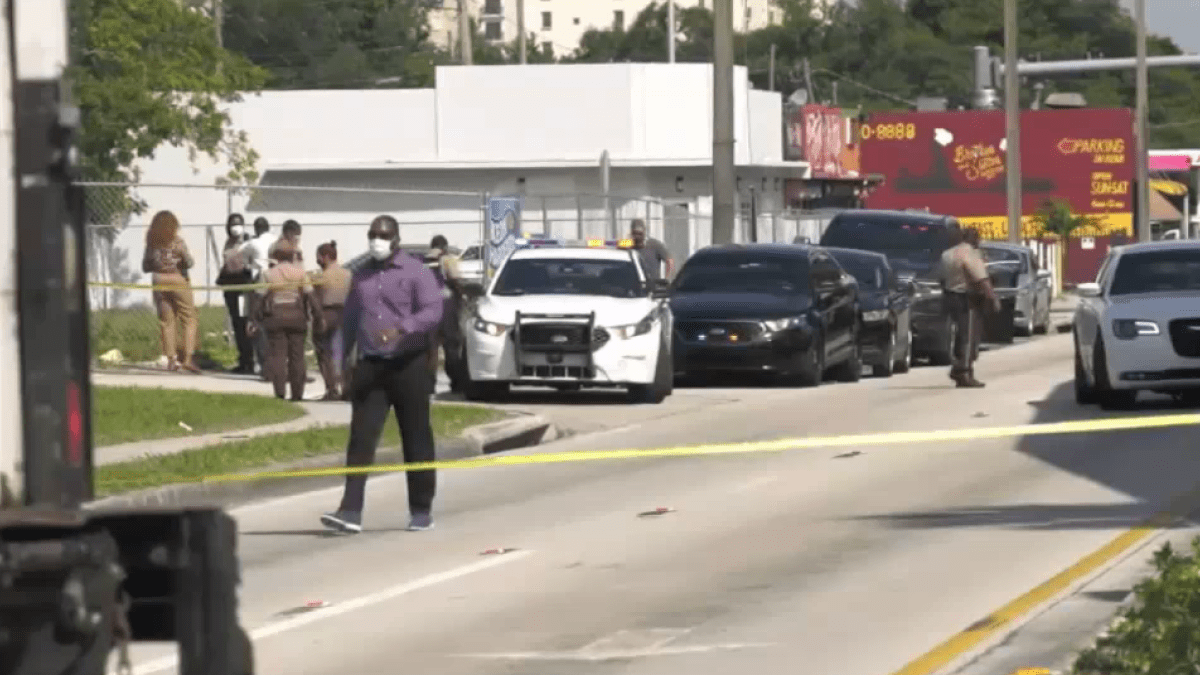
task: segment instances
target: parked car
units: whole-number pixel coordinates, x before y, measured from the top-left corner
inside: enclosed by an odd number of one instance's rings
[[[829,252],[842,268],[854,276],[858,284],[861,331],[859,338],[862,345],[864,362],[871,367],[875,377],[890,377],[895,372],[904,373],[910,369],[912,356],[911,310],[915,287],[911,281],[898,278],[884,254],[850,249],[828,248]]]
[[[940,258],[949,245],[948,228],[957,221],[952,217],[916,211],[846,210],[833,217],[822,236],[820,246],[869,251],[885,255],[898,276],[913,283],[915,291],[911,310],[912,348],[914,358],[926,358],[934,365],[949,365],[952,352],[953,326],[943,308],[943,300],[939,278]]]
[[[670,303],[675,320],[675,372],[678,377],[711,372],[774,373],[810,387],[819,384],[827,373],[843,381],[858,381],[862,372],[857,283],[820,247],[784,244],[715,245],[699,250],[686,261],[673,283]]]
[[[459,272],[464,282],[471,282],[482,283],[485,276],[483,254],[483,246],[481,242],[473,242],[465,248],[459,258]]]
[[[1012,298],[1014,302],[1013,327],[1018,335],[1026,337],[1035,333],[1042,334],[1048,330],[1051,320],[1050,308],[1053,296],[1053,289],[1050,270],[1038,268],[1034,252],[1026,246],[992,241],[982,242],[980,248],[985,257],[995,290],[1002,299]]]
[[[1200,402],[1200,240],[1172,240],[1113,247],[1102,263],[1096,282],[1077,285],[1076,290],[1081,298],[1074,317],[1075,397],[1080,404],[1097,403],[1110,410],[1132,406],[1139,390],[1167,393],[1181,399]]]

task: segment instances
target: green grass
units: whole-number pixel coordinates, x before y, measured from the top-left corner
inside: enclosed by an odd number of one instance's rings
[[[157,361],[161,354],[160,335],[157,316],[149,306],[117,309],[95,310],[90,313],[91,350],[94,360],[111,350],[119,350],[126,364]],[[227,327],[227,311],[223,305],[197,306],[199,327],[198,334],[197,357],[202,367],[232,368],[237,365],[238,354]],[[311,354],[308,358],[310,367],[315,366],[315,359]],[[306,351],[312,352],[311,338],[306,346]],[[97,361],[98,367],[109,367],[103,362]]]
[[[130,442],[244,429],[294,420],[306,414],[300,405],[271,397],[246,394],[218,394],[194,391],[138,387],[108,387],[98,386],[93,388],[92,426],[94,443],[98,447]],[[187,424],[192,431],[180,427],[180,422]]]
[[[348,438],[348,427],[344,425],[330,425],[302,431],[270,435],[214,445],[207,448],[96,467],[95,490],[99,497],[137,490],[175,484],[197,482],[206,477],[241,472],[277,464],[343,452]],[[432,423],[435,436],[442,439],[456,437],[469,427],[495,421],[506,415],[494,409],[452,404],[433,404]],[[381,447],[392,447],[398,440],[398,429],[393,417],[389,422],[380,441]]]

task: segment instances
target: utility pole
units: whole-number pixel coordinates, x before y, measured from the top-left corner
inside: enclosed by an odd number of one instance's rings
[[[458,19],[460,59],[461,65],[472,66],[473,58],[473,54],[471,28],[467,0],[458,0]]]
[[[519,63],[524,66],[527,62],[527,49],[525,23],[525,11],[524,0],[516,0],[517,23],[517,27],[519,35],[518,43],[519,47]]]
[[[1008,229],[1008,242],[1020,243],[1022,239],[1021,227],[1023,210],[1021,163],[1019,79],[1018,68],[1005,69],[1006,151],[1006,173]],[[1016,0],[1004,0],[1004,33],[1005,63],[1016,64],[1018,60],[1018,21]]]
[[[1135,224],[1136,231],[1139,241],[1147,242],[1152,240],[1149,209],[1147,119],[1148,97],[1148,73],[1145,25],[1145,0],[1135,0],[1136,42],[1136,150],[1136,196],[1137,206]]]
[[[223,0],[211,0],[211,9],[214,22],[214,26],[216,41],[219,48],[223,49]],[[222,72],[222,63],[219,59],[216,64],[216,72],[219,76]]]
[[[773,42],[770,46],[769,67],[769,91],[775,92],[775,75],[776,53],[776,46]]]
[[[668,63],[675,63],[676,59],[676,35],[675,0],[667,0],[667,11],[668,59]]]
[[[735,219],[735,148],[733,102],[734,98],[733,89],[734,50],[733,31],[733,0],[714,0],[713,6],[714,22],[713,73],[713,215],[711,239],[713,244],[733,243]]]
[[[803,71],[807,94],[807,99],[809,103],[816,103],[816,102],[812,80],[811,65],[810,60],[806,57],[803,61]]]

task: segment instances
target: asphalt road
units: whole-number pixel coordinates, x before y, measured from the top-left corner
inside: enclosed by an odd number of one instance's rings
[[[452,675],[672,674],[684,673],[787,672],[888,675],[1099,547],[1200,481],[1196,429],[1166,429],[817,449],[733,455],[498,467],[441,472],[436,531],[407,533],[403,476],[378,476],[368,485],[367,531],[356,537],[325,537],[316,526],[318,514],[337,505],[338,490],[324,490],[237,509],[245,581],[242,618],[256,639],[258,675],[412,672]],[[646,419],[641,407],[595,404],[596,409],[628,422],[530,450],[527,454],[610,448],[643,448],[877,432],[977,428],[1110,416],[1074,405],[1070,392],[1070,337],[1062,334],[986,354],[977,370],[987,389],[955,390],[941,368],[918,368],[908,375],[807,389],[704,390],[679,397],[671,414]],[[168,647],[135,649],[135,674],[174,671]],[[1180,412],[1152,402],[1138,415]],[[653,518],[637,515],[658,506],[676,510]],[[687,408],[687,397],[712,396],[708,404]],[[506,555],[480,555],[501,546],[518,549]],[[306,613],[311,602],[331,605]]]

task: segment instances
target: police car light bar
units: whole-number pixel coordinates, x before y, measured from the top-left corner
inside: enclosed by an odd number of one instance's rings
[[[633,239],[607,240],[601,239],[571,240],[551,238],[523,238],[516,241],[517,246],[523,248],[557,247],[572,248],[613,248],[624,249],[633,247]]]

